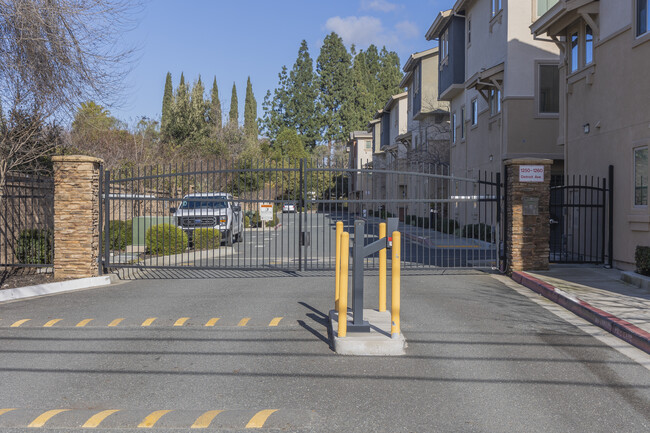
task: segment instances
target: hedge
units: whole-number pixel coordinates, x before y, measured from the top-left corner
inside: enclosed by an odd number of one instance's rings
[[[212,249],[219,248],[221,241],[221,234],[218,229],[210,228],[199,228],[194,230],[192,238],[193,244],[194,249]]]
[[[18,244],[16,250],[16,257],[18,262],[26,264],[53,264],[53,232],[49,229],[27,229],[20,232],[18,239]]]
[[[637,246],[635,252],[636,272],[643,275],[650,276],[650,247],[646,246]]]
[[[117,220],[113,220],[109,222],[109,245],[111,250],[122,250],[128,245],[132,245],[133,231],[133,224],[132,220],[125,221]],[[102,232],[102,242],[105,238],[105,232]]]
[[[483,223],[479,223],[477,224],[472,224],[464,226],[461,232],[461,236],[468,238],[476,239],[487,242],[492,242],[492,227]]]
[[[160,225],[151,226],[146,233],[146,245],[150,253],[156,255],[166,255],[182,253],[188,248],[188,236],[181,228],[168,224],[158,224]]]

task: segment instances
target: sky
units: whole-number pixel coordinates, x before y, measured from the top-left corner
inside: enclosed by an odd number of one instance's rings
[[[273,91],[278,83],[278,74],[284,64],[291,69],[296,59],[300,44],[303,39],[307,41],[311,57],[315,63],[324,37],[333,31],[339,34],[348,48],[354,43],[358,49],[364,49],[373,44],[397,52],[403,67],[410,54],[437,46],[435,42],[423,38],[439,11],[451,8],[455,0],[332,0],[324,1],[301,0],[145,0],[144,9],[138,16],[136,27],[124,36],[125,41],[139,49],[126,84],[127,90],[116,106],[110,107],[111,115],[132,125],[144,116],[154,119],[160,118],[166,72],[171,72],[175,90],[183,71],[186,82],[194,83],[200,75],[206,89],[206,98],[216,76],[222,109],[225,115],[229,112],[232,84],[236,83],[239,106],[239,117],[242,122],[247,78],[250,76],[258,107],[258,117],[263,116],[262,103],[267,90]]]

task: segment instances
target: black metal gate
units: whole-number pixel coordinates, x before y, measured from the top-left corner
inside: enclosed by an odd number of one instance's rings
[[[335,266],[335,227],[337,221],[343,221],[346,230],[352,232],[355,219],[365,219],[365,243],[371,242],[378,237],[378,224],[392,216],[400,218],[404,269],[490,268],[498,266],[500,229],[500,177],[483,174],[477,179],[452,177],[445,167],[419,164],[399,165],[383,168],[367,164],[360,168],[350,168],[346,161],[304,159],[291,161],[234,162],[142,168],[133,170],[105,171],[101,187],[102,271],[112,271],[122,269],[201,269],[298,271],[307,270],[333,270]],[[378,268],[378,258],[368,257],[365,264],[366,269]],[[234,228],[241,221],[242,231]]]
[[[612,265],[613,229],[612,213],[613,209],[613,166],[609,166],[609,179],[584,176],[578,176],[556,177],[551,185],[550,196],[550,252],[549,261],[553,263],[588,263]]]

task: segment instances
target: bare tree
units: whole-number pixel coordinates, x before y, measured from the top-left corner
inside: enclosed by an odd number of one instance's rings
[[[121,35],[132,27],[132,19],[140,7],[139,1],[119,0],[0,0],[0,107],[4,107],[6,115],[0,122],[0,207],[2,203],[7,172],[19,169],[28,171],[35,167],[34,163],[53,151],[56,141],[43,140],[43,133],[54,129],[54,120],[69,118],[75,107],[83,101],[98,100],[108,104],[117,100],[132,62],[134,50],[125,45]]]

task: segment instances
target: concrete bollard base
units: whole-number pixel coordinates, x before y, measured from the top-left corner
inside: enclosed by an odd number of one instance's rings
[[[404,355],[407,345],[403,334],[391,336],[391,315],[389,311],[381,312],[371,309],[364,309],[364,319],[370,323],[371,331],[362,333],[348,332],[346,337],[342,338],[338,338],[338,312],[334,310],[329,311],[329,324],[335,352],[342,355],[371,356],[397,356]],[[347,319],[352,322],[352,313],[349,309]]]

